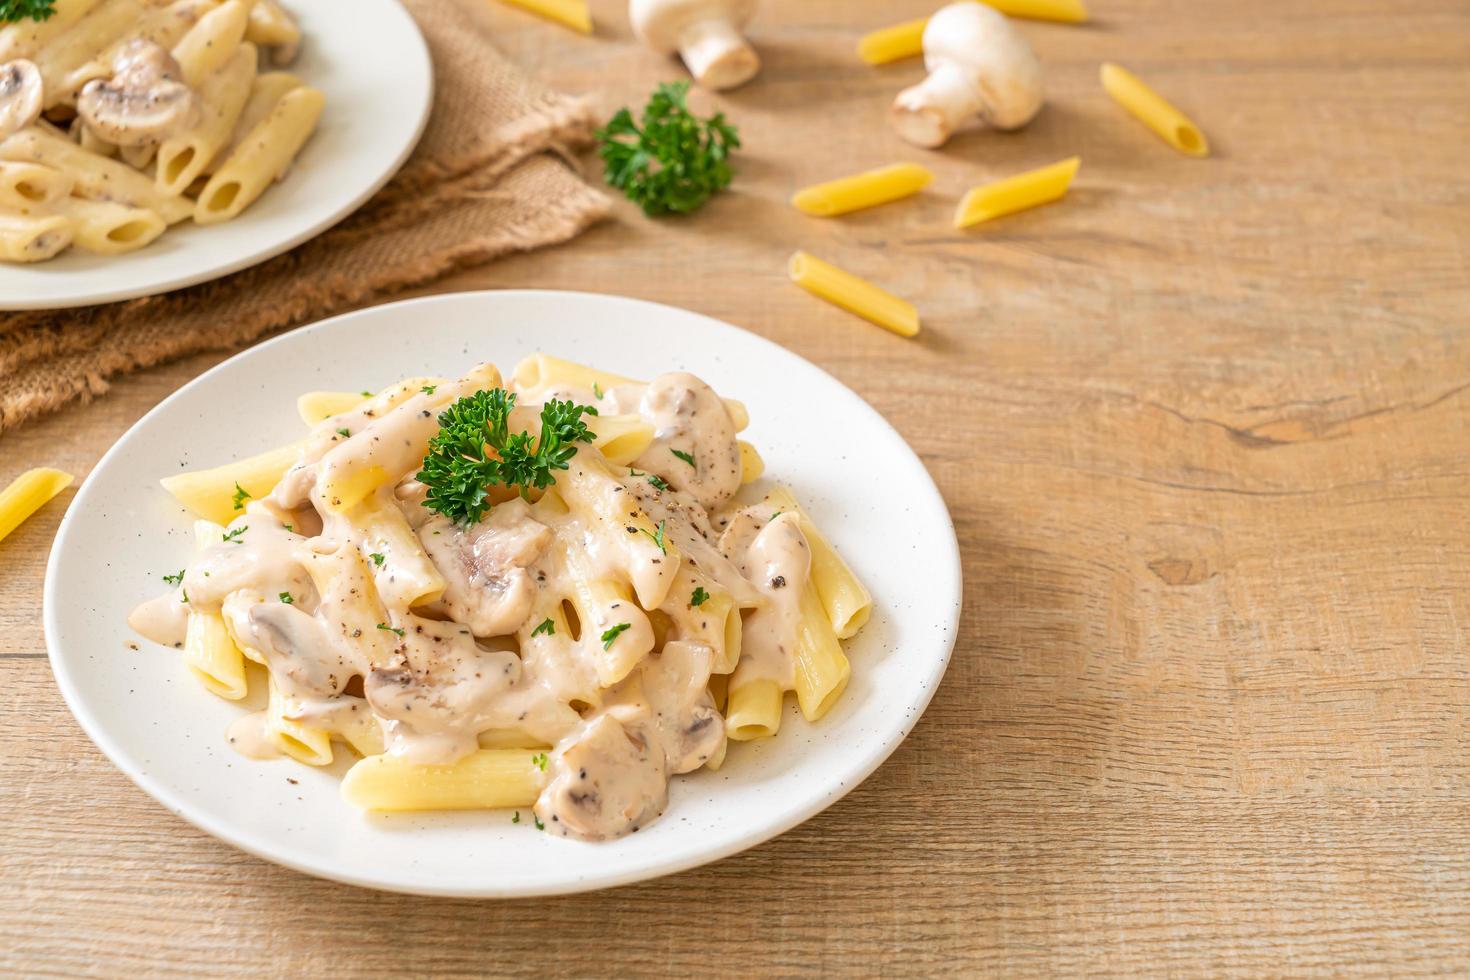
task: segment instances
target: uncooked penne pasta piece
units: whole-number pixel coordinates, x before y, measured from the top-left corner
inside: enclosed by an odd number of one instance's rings
[[[926,168],[916,163],[899,163],[803,188],[794,195],[791,202],[798,210],[813,216],[834,216],[891,202],[917,193],[933,180],[933,174]]]
[[[0,261],[28,263],[50,259],[70,245],[75,234],[71,223],[65,216],[53,214],[23,214],[16,212],[0,211]]]
[[[918,313],[913,305],[854,275],[799,250],[789,260],[789,274],[792,281],[815,295],[848,311],[905,337],[915,336],[921,328]]]
[[[502,0],[516,6],[585,34],[591,34],[593,29],[590,11],[586,0]]]
[[[1101,84],[1113,99],[1177,150],[1190,156],[1203,157],[1209,155],[1209,147],[1205,136],[1191,120],[1151,89],[1135,75],[1115,63],[1104,63],[1100,70]]]
[[[53,468],[36,468],[24,472],[0,492],[0,541],[8,536],[12,531],[74,481],[70,474]]]
[[[54,167],[33,163],[0,161],[0,209],[11,209],[17,211],[27,211],[48,206],[64,198],[70,193],[74,180],[68,172]]]
[[[1083,0],[985,0],[986,3],[1007,16],[1014,17],[1070,23],[1080,23],[1088,21],[1088,12]]]
[[[966,193],[955,212],[954,223],[955,228],[965,228],[1006,215],[1055,201],[1065,194],[1080,165],[1080,157],[1072,157],[1054,164],[973,188]]]
[[[108,201],[93,201],[72,197],[56,203],[56,210],[72,221],[75,246],[95,254],[116,255],[137,250],[152,242],[166,230],[167,224],[158,213],[151,210]]]
[[[281,178],[314,130],[325,102],[323,94],[315,88],[298,87],[282,96],[266,119],[257,125],[205,186],[199,196],[195,211],[195,221],[199,224],[219,223],[235,217],[258,198],[271,183]]]

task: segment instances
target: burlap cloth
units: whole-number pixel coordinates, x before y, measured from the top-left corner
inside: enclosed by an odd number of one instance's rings
[[[435,102],[425,135],[405,168],[363,208],[326,233],[286,254],[225,279],[150,298],[66,311],[0,314],[0,434],[36,416],[107,391],[109,379],[201,351],[239,348],[262,336],[505,254],[565,241],[607,214],[608,200],[581,180],[565,161],[565,150],[589,142],[595,121],[584,102],[538,88],[495,49],[475,0],[404,0],[427,38],[435,68]]]

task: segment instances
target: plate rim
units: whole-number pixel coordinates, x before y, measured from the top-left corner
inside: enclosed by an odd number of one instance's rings
[[[463,291],[408,298],[353,310],[307,324],[243,349],[175,390],[132,424],[90,470],[59,525],[49,553],[43,585],[43,630],[50,670],[71,716],[105,757],[151,799],[204,833],[262,860],[314,877],[373,890],[444,898],[509,899],[556,896],[608,889],[667,876],[719,861],[776,838],[828,809],[868,779],[907,739],[926,712],[950,664],[957,641],[964,594],[963,569],[958,537],[948,505],[922,458],[884,416],[853,389],[816,364],[757,333],[692,310],[633,297],[587,291],[517,288]],[[53,598],[63,544],[81,513],[74,502],[124,449],[133,432],[194,389],[211,384],[215,376],[258,351],[293,342],[297,335],[329,328],[341,322],[443,303],[476,303],[508,296],[591,298],[595,301],[651,307],[701,319],[721,330],[734,331],[801,362],[851,394],[870,415],[871,421],[887,429],[912,455],[945,521],[947,547],[940,550],[955,587],[955,602],[948,608],[943,649],[926,676],[920,677],[922,692],[910,717],[874,751],[863,752],[862,761],[834,790],[798,806],[776,823],[747,829],[721,844],[666,863],[563,879],[555,882],[497,886],[493,882],[473,887],[439,886],[382,879],[341,870],[328,863],[313,864],[254,844],[248,836],[190,806],[163,780],[132,766],[96,720],[78,707],[83,697],[57,649],[59,609]]]
[[[266,262],[285,253],[318,236],[356,212],[397,174],[417,147],[427,127],[433,105],[436,81],[432,56],[421,29],[401,0],[386,0],[385,7],[396,10],[412,29],[402,40],[406,54],[415,54],[425,68],[426,84],[411,135],[390,166],[338,211],[317,221],[295,234],[244,254],[211,269],[184,274],[145,285],[90,291],[59,298],[14,300],[0,296],[0,312],[58,311],[100,305],[145,297],[159,296],[192,286],[214,281]]]

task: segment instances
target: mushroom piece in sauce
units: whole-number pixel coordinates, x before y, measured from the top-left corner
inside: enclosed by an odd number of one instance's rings
[[[170,53],[155,42],[137,39],[124,46],[115,60],[112,78],[89,81],[78,96],[77,107],[79,115],[96,135],[119,146],[140,146],[159,142],[191,126],[199,114],[199,101],[195,92],[180,80],[183,71]]]
[[[23,59],[16,59],[0,66],[0,140],[31,124],[38,118],[42,108],[43,94],[42,74],[33,62]]]

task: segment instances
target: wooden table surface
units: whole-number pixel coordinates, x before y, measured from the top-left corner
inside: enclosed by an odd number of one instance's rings
[[[1231,1],[1097,0],[1091,26],[1023,24],[1047,65],[1050,104],[1023,134],[968,133],[936,153],[907,148],[885,128],[890,97],[921,74],[915,62],[871,70],[851,55],[863,29],[927,12],[930,0],[768,0],[752,33],[767,62],[758,82],[719,99],[746,139],[737,185],[694,218],[650,223],[630,208],[569,246],[465,272],[435,289],[532,286],[633,294],[736,322],[810,358],[865,395],[922,455],[950,505],[963,547],[966,601],[955,659],[925,718],[889,763],[838,805],[780,839],[709,867],[611,892],[540,901],[468,902],[385,895],[312,879],[236,852],[173,817],[113,769],[70,718],[46,664],[40,618],[43,562],[69,492],[0,547],[0,973],[242,975],[975,973],[1460,973],[1470,971],[1470,180],[1470,7],[1462,0]],[[580,38],[507,7],[496,11],[506,49],[542,79],[615,108],[680,72],[633,45],[616,1],[600,0],[600,37]],[[0,482],[35,464],[86,472],[135,418],[219,358],[202,357],[120,383],[106,398],[0,439]],[[919,304],[926,331],[908,342],[823,305],[785,281],[784,260],[798,246],[869,276]],[[939,177],[920,199],[832,222],[801,217],[784,202],[801,184],[901,158],[925,161]],[[1084,166],[1065,202],[958,234],[947,219],[966,186],[1076,153]],[[1204,162],[1174,154],[1105,98],[1095,76],[1106,58],[1131,66],[1197,117],[1218,151]]]

